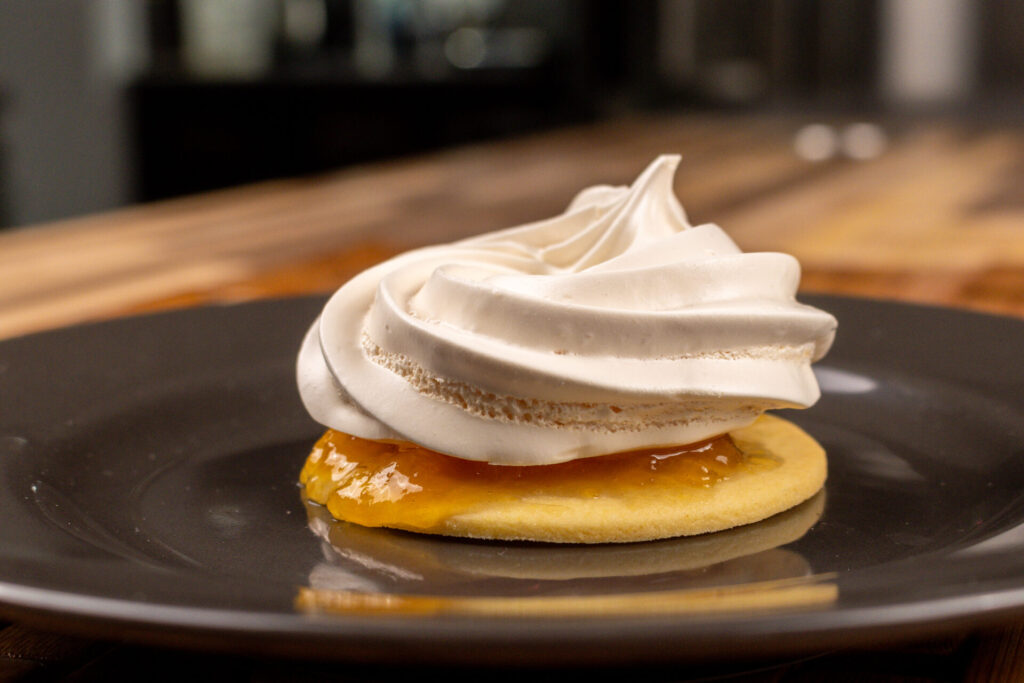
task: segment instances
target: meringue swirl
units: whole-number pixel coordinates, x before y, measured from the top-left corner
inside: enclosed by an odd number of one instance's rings
[[[766,409],[811,406],[820,395],[810,364],[827,353],[837,326],[833,316],[794,300],[801,270],[795,258],[781,253],[743,253],[716,224],[691,227],[671,187],[679,157],[666,155],[655,160],[630,187],[595,186],[580,193],[560,216],[460,241],[407,252],[361,273],[335,292],[303,340],[297,367],[299,391],[310,415],[326,426],[368,439],[409,441],[457,457],[507,465],[546,464],[628,450],[696,442],[748,424]]]

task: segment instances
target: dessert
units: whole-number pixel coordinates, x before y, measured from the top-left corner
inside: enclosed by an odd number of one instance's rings
[[[297,363],[298,388],[309,414],[330,429],[315,446],[300,476],[309,499],[326,505],[335,517],[360,524],[458,536],[562,542],[622,542],[703,533],[758,521],[801,503],[822,488],[826,473],[825,454],[812,438],[782,418],[762,415],[766,410],[813,405],[820,393],[809,365],[830,347],[837,322],[829,314],[794,301],[800,266],[790,255],[743,252],[713,223],[691,227],[671,188],[678,157],[662,155],[629,187],[594,186],[580,193],[562,215],[543,221],[400,255],[354,277],[332,296],[304,339]]]

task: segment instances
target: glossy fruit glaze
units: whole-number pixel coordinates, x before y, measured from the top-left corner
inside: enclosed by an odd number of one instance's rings
[[[578,499],[611,497],[626,500],[641,497],[653,489],[672,490],[683,496],[708,488],[747,469],[770,468],[777,463],[765,453],[743,453],[728,435],[695,444],[613,454],[542,466],[501,466],[451,457],[408,443],[377,442],[330,430],[321,437],[310,454],[300,476],[309,498],[325,504],[334,517],[366,526],[384,526],[429,531],[442,525],[445,519],[493,505],[524,498]]]

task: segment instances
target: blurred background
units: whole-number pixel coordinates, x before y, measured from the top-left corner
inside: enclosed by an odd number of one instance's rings
[[[612,0],[146,0],[6,0],[0,3],[0,227],[19,226],[265,179],[295,176],[465,143],[654,110],[852,112],[866,120],[926,112],[1014,121],[1024,101],[1024,0],[978,3],[962,0]],[[808,159],[830,153],[830,132],[811,127],[794,144]],[[852,137],[866,157],[885,142],[882,131],[866,126]]]

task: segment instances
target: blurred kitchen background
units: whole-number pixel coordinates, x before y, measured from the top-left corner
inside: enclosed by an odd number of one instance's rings
[[[809,121],[842,113],[864,121],[925,114],[1024,122],[1024,0],[973,3],[968,0],[517,0],[3,0],[0,4],[0,227],[19,226],[265,179],[296,176],[471,142],[657,109],[792,112]],[[811,126],[795,139],[795,150],[809,158],[828,156],[836,145],[830,130]],[[852,154],[870,155],[884,146],[884,130],[868,125],[852,129]]]

